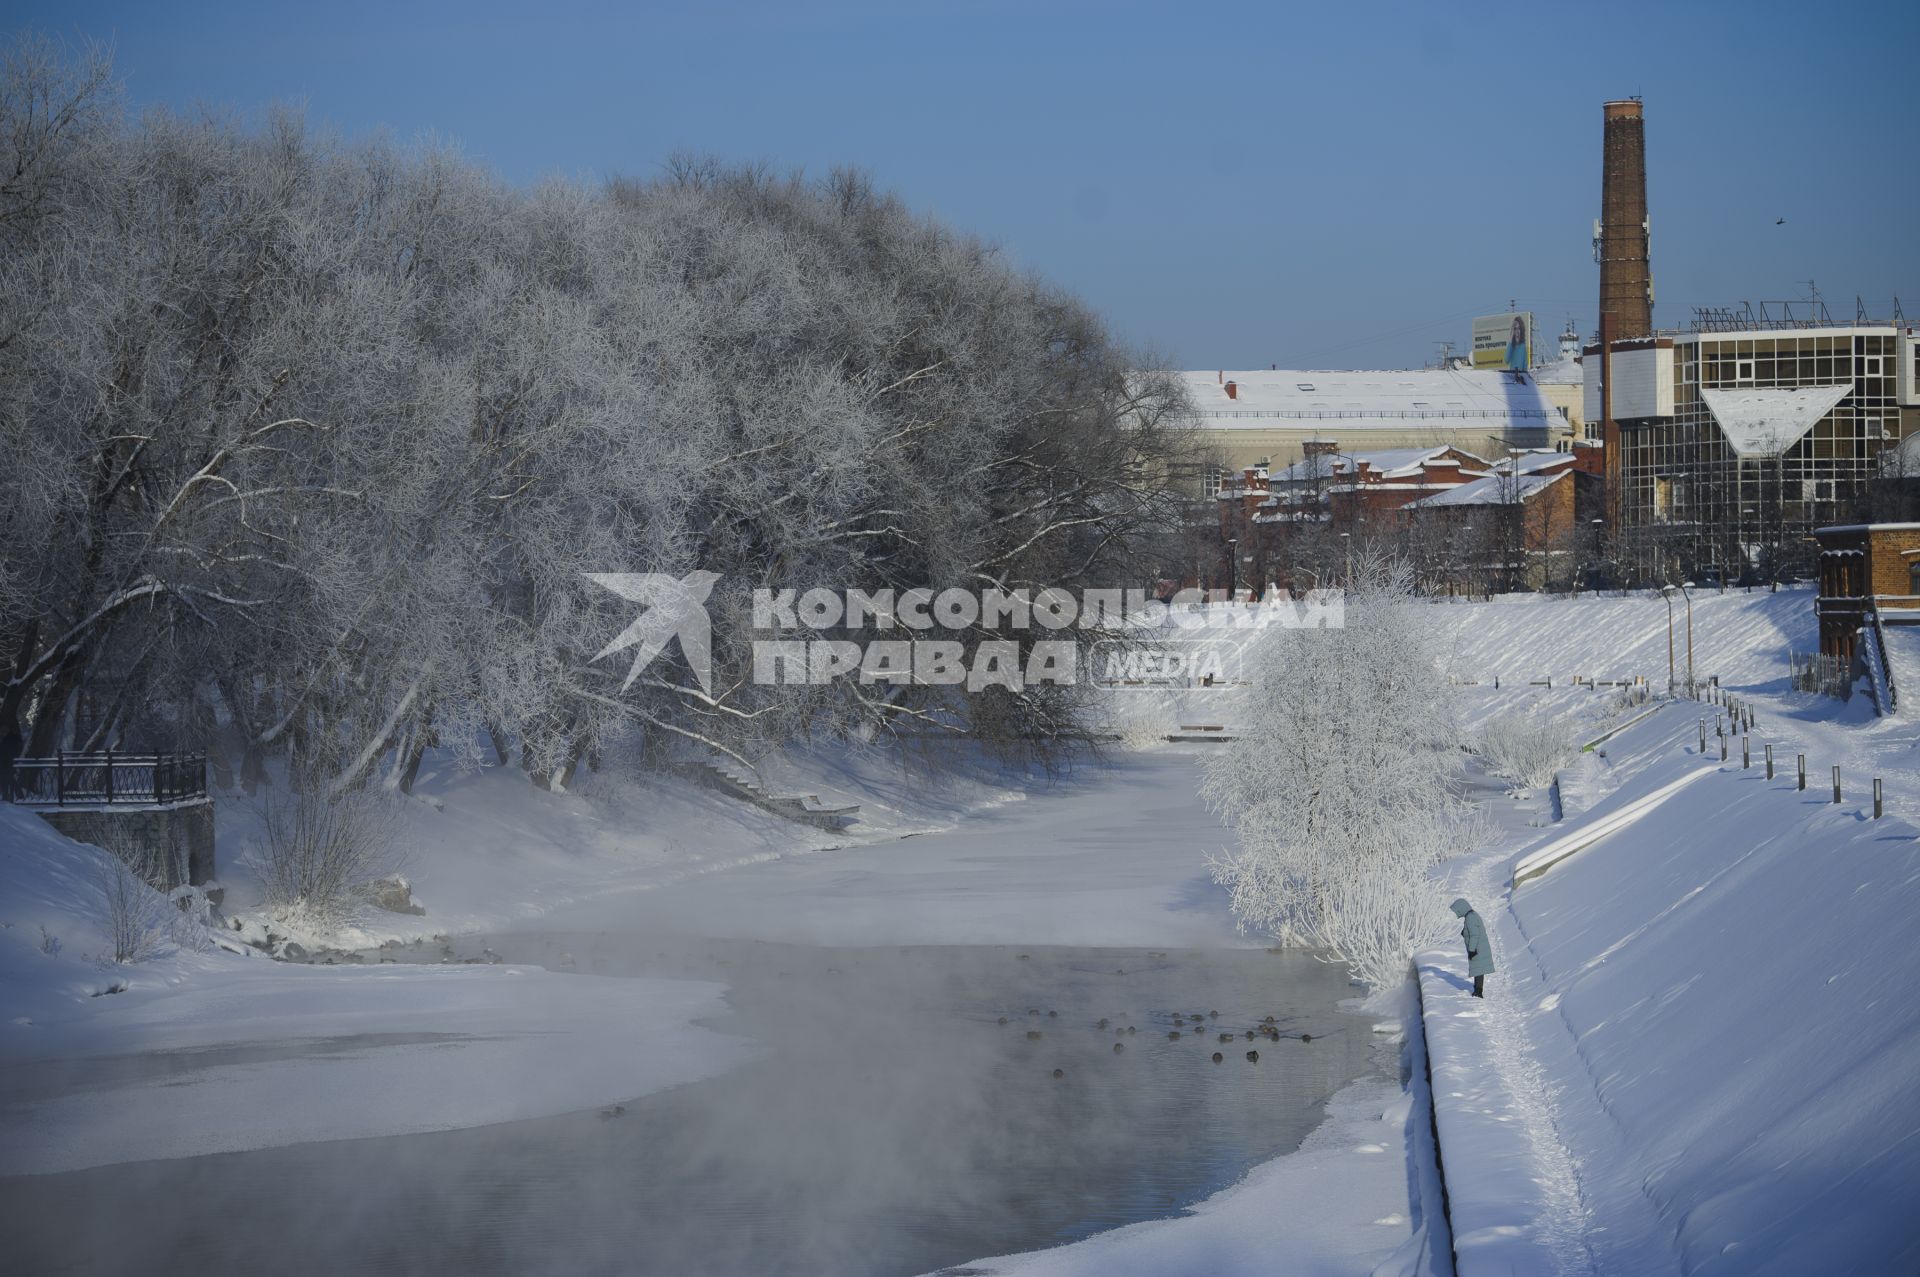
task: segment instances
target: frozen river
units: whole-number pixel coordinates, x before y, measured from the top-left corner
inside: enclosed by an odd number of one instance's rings
[[[457,939],[458,957],[490,950],[506,962],[564,973],[552,992],[600,985],[567,1003],[558,1032],[599,1006],[628,1019],[648,1002],[618,996],[633,976],[727,991],[702,1027],[746,1046],[703,1079],[571,1113],[402,1136],[314,1140],[312,1123],[284,1141],[271,1136],[277,1112],[218,1107],[195,1118],[249,1127],[247,1150],[0,1179],[0,1233],[9,1239],[8,1271],[45,1272],[912,1274],[1063,1242],[1180,1211],[1300,1143],[1337,1089],[1395,1060],[1340,1003],[1355,993],[1343,970],[1302,954],[1272,954],[1237,937],[1204,860],[1226,835],[1197,802],[1192,757],[1121,758],[1112,769],[922,837],[780,859],[579,906],[536,929]],[[21,1067],[0,1078],[0,1109],[33,1107],[42,1095],[163,1106],[209,1076],[227,1077],[221,1094],[252,1094],[244,1079],[304,1068],[327,1090],[306,1107],[345,1118],[380,1099],[352,1087],[395,1053],[443,1055],[444,1092],[481,1112],[532,1084],[522,1068],[485,1069],[487,1023],[438,1034],[388,1018],[377,1032],[248,1041]],[[619,1038],[649,1053],[652,1029]],[[405,955],[438,961],[431,945]],[[659,1032],[686,1032],[669,1014]]]
[[[1351,991],[1341,971],[1306,957],[1253,950],[1189,951],[975,947],[837,949],[679,938],[559,934],[488,938],[509,961],[555,961],[569,953],[581,970],[726,979],[732,1011],[712,1026],[763,1044],[753,1064],[609,1110],[436,1134],[329,1142],[0,1181],[0,1231],[9,1238],[11,1272],[268,1271],[287,1273],[738,1273],[907,1274],[1074,1239],[1112,1226],[1173,1213],[1295,1145],[1321,1118],[1326,1097],[1373,1064],[1368,1022],[1335,1007]],[[1271,1014],[1280,1041],[1244,1036]]]

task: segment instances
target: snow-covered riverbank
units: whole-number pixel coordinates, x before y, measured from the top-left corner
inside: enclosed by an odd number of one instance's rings
[[[8,951],[40,992],[8,1039],[23,1082],[0,1113],[17,1154],[8,1171],[40,1170],[401,1131],[444,1129],[609,1104],[733,1066],[752,1047],[689,1023],[717,1012],[719,987],[703,981],[610,979],[506,966],[312,968],[223,953],[183,953],[109,972],[76,952],[93,947],[88,921],[44,873],[32,909],[76,946],[59,960],[18,945]],[[1198,752],[1173,748],[1126,754],[1022,800],[958,819],[955,828],[867,847],[794,853],[548,908],[543,925],[558,930],[644,935],[655,930],[809,944],[1120,944],[1201,949],[1246,948],[1208,874],[1207,859],[1228,837],[1196,798]],[[1257,1270],[1283,1216],[1292,1255],[1324,1257],[1331,1271],[1363,1273],[1398,1253],[1418,1254],[1425,1205],[1409,1196],[1408,1152],[1426,1125],[1395,1085],[1371,1080],[1332,1096],[1329,1121],[1297,1156],[1260,1167],[1241,1185],[1157,1233],[1122,1233],[1090,1250],[1045,1252],[1049,1272],[1084,1263],[1109,1270],[1123,1251],[1150,1269],[1170,1242]],[[65,842],[17,811],[7,833],[77,883],[99,854]],[[88,983],[127,982],[126,992],[95,998]]]
[[[1906,1098],[1920,1027],[1896,980],[1909,964],[1916,831],[1899,818],[1920,796],[1909,726],[1787,689],[1783,656],[1812,634],[1807,595],[1711,595],[1696,602],[1696,669],[1758,706],[1753,769],[1698,756],[1698,719],[1713,707],[1678,703],[1633,724],[1563,773],[1566,823],[1544,828],[1555,805],[1544,791],[1499,796],[1499,845],[1444,868],[1444,894],[1464,890],[1485,913],[1503,960],[1485,1005],[1463,997],[1451,948],[1422,957],[1462,1271],[1524,1260],[1570,1271],[1793,1271],[1819,1243],[1899,1261],[1920,1123]],[[708,979],[605,979],[512,966],[304,968],[226,952],[180,950],[126,968],[103,963],[95,884],[104,856],[57,837],[32,815],[0,806],[1,1055],[16,1080],[0,1104],[12,1172],[396,1132],[451,1129],[612,1104],[738,1066],[753,1046],[698,1024],[723,1010],[724,987]],[[1054,783],[980,769],[936,785],[872,756],[787,759],[777,785],[863,804],[863,830],[836,837],[670,781],[624,788],[589,778],[576,795],[539,794],[511,775],[427,775],[403,825],[425,918],[388,915],[357,940],[486,929],[677,934],[817,946],[1003,945],[1244,949],[1207,861],[1230,837],[1196,795],[1203,746],[1125,750]],[[1445,1271],[1422,1178],[1423,1097],[1371,1080],[1340,1091],[1308,1144],[1180,1216],[977,1266],[1006,1272],[1255,1272],[1272,1267],[1277,1246],[1312,1272]],[[1665,680],[1665,604],[1640,597],[1434,605],[1463,691],[1465,731],[1518,709],[1568,716],[1594,732],[1633,717],[1614,692],[1571,687],[1572,674]],[[1704,767],[1709,771],[1622,834],[1584,850],[1508,895],[1513,859]],[[1805,751],[1818,781],[1838,761],[1849,778],[1848,802],[1794,790],[1789,759]],[[1871,775],[1888,779],[1888,820],[1861,811]],[[1226,699],[1175,716],[1232,725]],[[1759,778],[1765,741],[1783,762],[1773,784]]]
[[[1920,1200],[1920,1107],[1910,1081],[1920,1067],[1920,1008],[1908,991],[1920,894],[1920,831],[1899,813],[1916,810],[1920,781],[1910,721],[1863,717],[1860,708],[1789,689],[1784,652],[1812,645],[1811,597],[1799,593],[1706,595],[1696,601],[1696,668],[1756,708],[1748,768],[1737,737],[1720,763],[1713,705],[1680,700],[1621,733],[1581,767],[1591,803],[1554,830],[1519,836],[1448,868],[1448,879],[1483,911],[1502,965],[1483,1004],[1466,995],[1457,943],[1420,957],[1442,1137],[1461,1272],[1783,1273],[1912,1271],[1920,1260],[1911,1211]],[[1505,696],[1475,689],[1483,703],[1546,694],[1511,687],[1516,674],[1608,670],[1599,653],[1611,635],[1633,674],[1666,657],[1665,607],[1657,600],[1506,601],[1464,612],[1460,648],[1506,670]],[[1649,797],[1658,803],[1638,821],[1513,888],[1512,865],[1527,852]],[[1873,821],[1869,780],[1885,780],[1890,815]],[[1809,755],[1810,788],[1797,789],[1795,754]],[[1843,766],[1843,802],[1833,803],[1829,767]],[[1765,778],[1765,745],[1775,745],[1776,778]],[[1670,784],[1705,768],[1706,774],[1658,799]],[[1708,720],[1708,754],[1698,748],[1701,717]]]

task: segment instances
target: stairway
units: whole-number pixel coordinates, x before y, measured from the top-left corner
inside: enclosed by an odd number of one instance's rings
[[[858,818],[859,804],[829,805],[813,794],[775,794],[768,790],[757,774],[734,761],[709,759],[676,764],[673,770],[699,784],[737,798],[785,818],[833,831],[844,829]]]

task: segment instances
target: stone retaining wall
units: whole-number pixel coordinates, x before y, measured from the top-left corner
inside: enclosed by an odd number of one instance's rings
[[[151,807],[102,806],[44,808],[37,813],[64,836],[108,850],[134,867],[150,885],[163,892],[185,885],[202,885],[216,877],[213,805],[209,798]]]

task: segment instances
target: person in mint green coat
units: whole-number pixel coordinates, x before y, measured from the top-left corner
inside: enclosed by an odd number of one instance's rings
[[[1468,973],[1474,980],[1473,997],[1484,997],[1484,977],[1494,972],[1495,968],[1484,922],[1466,899],[1460,898],[1452,902],[1451,910],[1462,919],[1462,936],[1468,955]]]

